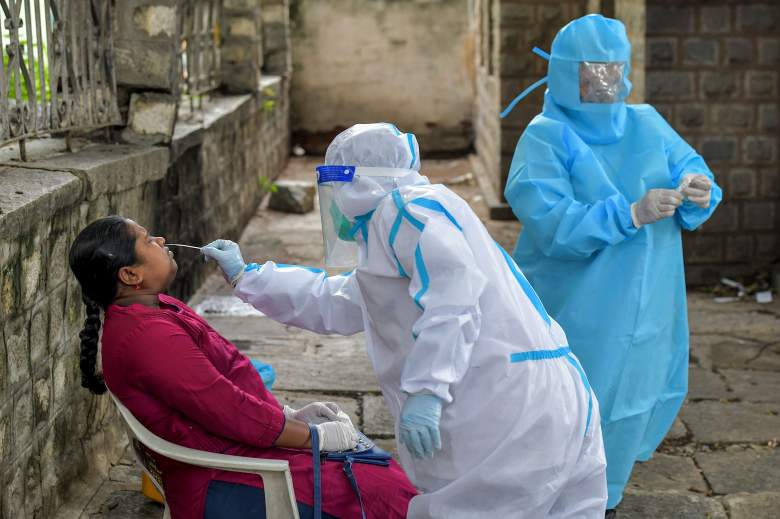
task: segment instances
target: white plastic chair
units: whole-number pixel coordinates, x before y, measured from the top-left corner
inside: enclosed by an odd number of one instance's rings
[[[192,465],[236,472],[256,474],[263,479],[266,505],[266,517],[276,519],[299,519],[289,465],[286,460],[275,460],[225,455],[178,446],[155,435],[143,426],[115,396],[110,394],[124,420],[127,432],[138,462],[163,497],[162,480],[160,471],[147,449],[173,460]],[[170,519],[170,512],[166,503],[163,519]]]

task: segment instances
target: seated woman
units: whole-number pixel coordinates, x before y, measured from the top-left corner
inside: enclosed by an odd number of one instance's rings
[[[313,479],[308,422],[323,422],[317,426],[323,451],[349,450],[357,444],[357,435],[348,417],[333,404],[313,403],[298,411],[282,407],[266,389],[250,361],[183,302],[163,294],[176,276],[177,265],[163,238],[151,236],[142,226],[116,215],[92,222],[78,236],[70,249],[69,264],[80,284],[88,315],[80,336],[82,385],[97,395],[107,388],[154,434],[182,446],[231,455],[288,460],[301,518],[312,517]],[[265,517],[262,481],[257,476],[196,467],[154,456],[162,472],[165,495],[173,518],[237,519]],[[368,517],[403,518],[416,491],[394,460],[388,468],[362,464],[353,466]],[[360,506],[340,463],[322,463],[322,516],[348,519],[361,517]],[[102,376],[95,372],[101,311],[105,314],[102,341]]]

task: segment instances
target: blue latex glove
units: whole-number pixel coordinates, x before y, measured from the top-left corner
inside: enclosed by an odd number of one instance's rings
[[[239,245],[229,240],[222,240],[220,239],[212,242],[201,249],[207,261],[211,259],[216,261],[221,269],[227,281],[234,285],[243,272],[246,266],[241,253]]]
[[[434,451],[441,448],[439,425],[442,407],[442,402],[437,396],[427,393],[418,393],[409,395],[402,408],[399,428],[400,432],[400,440],[416,458],[433,458]]]

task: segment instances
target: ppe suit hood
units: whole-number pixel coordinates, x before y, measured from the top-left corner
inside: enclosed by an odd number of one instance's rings
[[[418,173],[420,167],[419,146],[413,134],[400,132],[394,125],[386,123],[356,124],[339,134],[328,147],[325,158],[325,164],[329,166],[339,165],[372,168],[390,168],[396,170],[392,175],[356,175],[352,181],[340,183],[334,191],[334,199],[344,216],[352,220],[360,216],[366,215],[375,209],[384,198],[397,188],[403,186],[429,183],[427,178]]]
[[[606,144],[620,139],[625,131],[626,111],[625,99],[631,91],[631,84],[628,77],[630,70],[631,47],[622,22],[599,15],[589,15],[573,21],[562,28],[553,41],[548,68],[548,89],[545,95],[543,114],[548,117],[566,123],[587,143]],[[583,62],[624,62],[622,93],[616,103],[587,103],[581,101],[580,84],[580,67]]]

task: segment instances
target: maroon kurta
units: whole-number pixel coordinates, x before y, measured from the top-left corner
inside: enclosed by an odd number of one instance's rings
[[[279,448],[272,446],[284,427],[285,419],[280,404],[265,388],[260,377],[247,358],[191,309],[175,298],[159,295],[160,309],[136,304],[126,307],[112,305],[107,309],[102,340],[102,363],[105,380],[112,393],[154,434],[182,446],[232,455],[289,460],[297,501],[312,505],[312,478],[311,451]],[[167,501],[174,519],[202,518],[208,485],[212,479],[263,487],[258,476],[196,467],[155,456],[163,474],[163,483]],[[403,518],[415,490],[399,466],[394,461],[389,468],[358,464],[355,471],[369,518]],[[324,512],[345,519],[360,518],[360,511],[356,496],[343,472],[341,463],[327,462],[322,465],[322,500]]]

